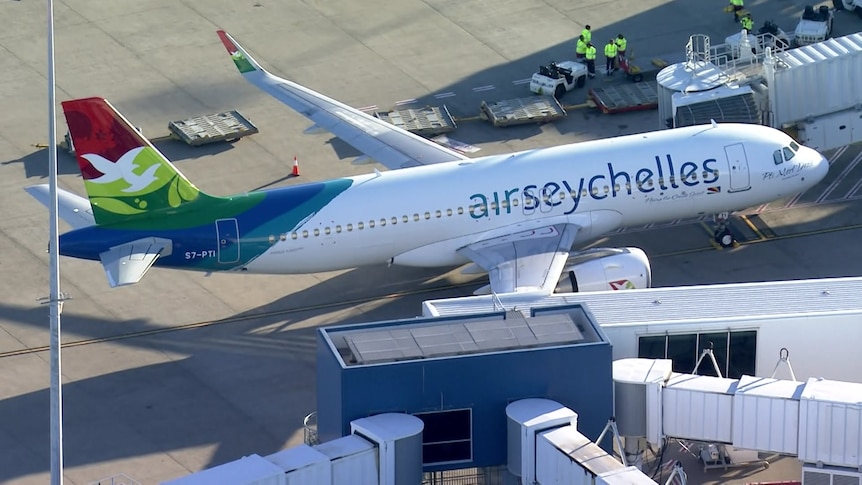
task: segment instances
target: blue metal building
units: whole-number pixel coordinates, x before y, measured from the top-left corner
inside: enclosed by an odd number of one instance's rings
[[[322,328],[318,334],[317,377],[318,432],[321,440],[330,440],[349,434],[349,421],[385,412],[409,413],[423,419],[423,463],[425,471],[501,465],[506,463],[506,406],[516,400],[534,397],[552,399],[576,411],[581,432],[595,441],[613,411],[612,349],[610,343],[585,307],[573,305],[543,309],[533,309],[529,315],[514,311],[449,318],[424,318]]]

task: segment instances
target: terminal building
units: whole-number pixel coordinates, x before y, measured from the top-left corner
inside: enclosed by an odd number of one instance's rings
[[[318,333],[317,439],[267,457],[252,456],[170,482],[176,485],[207,483],[233,472],[233,467],[253,468],[267,478],[234,483],[422,483],[422,473],[446,483],[446,471],[471,468],[486,474],[483,483],[655,483],[641,471],[647,446],[661,447],[672,439],[700,443],[704,468],[733,466],[738,459],[757,460],[758,452],[797,456],[802,464],[802,483],[862,483],[862,384],[862,355],[856,350],[862,313],[855,296],[862,294],[862,278],[830,279],[546,295],[508,294],[425,301],[420,318],[322,328]],[[320,477],[313,482],[297,480],[300,476]]]

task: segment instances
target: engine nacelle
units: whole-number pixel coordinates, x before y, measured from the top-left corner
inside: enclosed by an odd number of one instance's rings
[[[596,248],[578,252],[570,257],[565,266],[555,292],[582,292],[647,288],[651,287],[651,271],[649,259],[643,250],[633,247],[624,248]]]

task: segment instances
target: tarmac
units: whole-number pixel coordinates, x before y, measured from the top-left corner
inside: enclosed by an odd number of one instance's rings
[[[408,99],[416,106],[445,104],[459,118],[476,116],[480,102],[528,95],[522,82],[543,62],[572,58],[576,34],[590,23],[597,41],[625,33],[634,56],[643,64],[656,57],[681,57],[690,34],[708,34],[716,44],[736,30],[721,0],[621,2],[549,1],[452,2],[440,0],[287,1],[71,0],[54,2],[58,134],[66,132],[59,101],[90,96],[106,97],[150,138],[164,138],[169,121],[238,108],[261,132],[237,142],[191,147],[166,139],[156,144],[202,190],[219,195],[361,173],[373,168],[349,163],[359,153],[325,135],[303,135],[311,123],[243,81],[214,32],[227,29],[265,68],[353,106],[386,109]],[[61,288],[70,297],[63,309],[64,479],[69,484],[109,483],[111,477],[142,484],[158,483],[254,453],[265,455],[303,442],[303,417],[315,410],[315,329],[329,324],[414,317],[420,313],[421,300],[469,294],[484,283],[448,270],[372,267],[320,274],[281,276],[188,273],[154,269],[137,285],[111,290],[98,263],[61,259]],[[38,300],[48,293],[47,210],[24,192],[23,187],[48,181],[46,18],[45,2],[0,0],[0,92],[4,113],[0,125],[0,435],[0,484],[45,484],[49,478],[48,311]],[[831,152],[834,164],[828,179],[801,198],[752,209],[746,219],[736,219],[743,245],[731,250],[716,250],[700,222],[630,229],[598,243],[639,245],[651,256],[656,286],[860,275],[859,149]],[[612,115],[579,109],[555,124],[494,128],[479,122],[463,122],[451,137],[481,148],[477,156],[659,129],[656,111]],[[783,458],[763,474],[711,472],[694,483],[743,483],[756,480],[799,479],[796,459]],[[797,0],[747,1],[757,24],[768,17],[790,31],[805,3]],[[59,186],[82,195],[83,188],[74,159],[61,150],[58,160]],[[836,19],[836,34],[854,32],[861,20],[841,12]],[[290,177],[294,155],[302,165],[301,177]],[[582,103],[584,92],[567,94],[566,104]]]

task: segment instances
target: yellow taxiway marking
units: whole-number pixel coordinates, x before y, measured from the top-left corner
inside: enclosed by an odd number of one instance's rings
[[[759,239],[763,240],[767,239],[767,238],[745,214],[739,217],[757,236]]]

